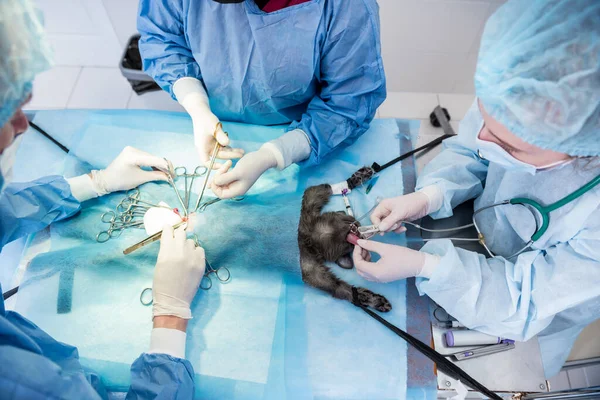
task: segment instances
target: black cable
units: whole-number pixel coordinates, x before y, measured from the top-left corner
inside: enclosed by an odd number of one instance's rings
[[[8,292],[3,293],[3,299],[6,300],[11,297],[18,292],[19,286],[18,286],[14,288],[7,291]]]
[[[391,166],[423,150],[435,147],[444,140],[456,135],[453,134],[446,134],[418,148],[405,153],[381,166],[377,163],[373,163],[372,167],[375,172],[378,173]]]
[[[399,336],[421,353],[427,357],[436,364],[438,369],[455,380],[458,380],[494,400],[502,400],[502,398],[488,389],[469,375],[462,369],[446,359],[446,357],[436,351],[413,336],[392,324],[368,308],[361,305],[358,300],[358,290],[353,286],[352,291],[353,298],[352,302],[355,306],[359,307],[369,315]]]
[[[55,139],[49,134],[44,130],[34,123],[30,121],[29,122],[30,126],[37,131],[54,143],[57,146],[66,153],[69,153],[69,149]]]
[[[455,136],[455,133],[443,135],[428,143],[418,148],[405,153],[383,165],[379,165],[378,163],[374,162],[371,167],[363,167],[358,170],[346,181],[348,185],[349,189],[354,189],[357,187],[361,186],[372,179],[374,175],[395,164],[421,151],[432,148],[436,146],[446,139]]]

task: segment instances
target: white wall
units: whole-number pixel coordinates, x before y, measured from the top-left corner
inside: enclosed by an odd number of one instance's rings
[[[380,7],[383,55],[389,92],[473,93],[473,78],[480,39],[486,19],[505,1],[501,0],[378,0]]]
[[[473,93],[473,76],[480,37],[486,20],[505,0],[378,0],[381,12],[381,29],[384,64],[386,69],[389,92]],[[57,65],[114,66],[127,39],[136,31],[136,17],[138,0],[37,0],[45,11],[63,15],[63,20],[55,18],[48,27],[53,39],[53,43],[58,46]],[[87,52],[94,48],[95,60],[89,61],[90,57],[78,56],[72,50],[78,48],[65,33],[79,32],[84,36],[95,39]],[[97,49],[101,42],[105,49]],[[75,52],[82,54],[86,51],[82,49]],[[114,50],[117,42],[120,50]]]

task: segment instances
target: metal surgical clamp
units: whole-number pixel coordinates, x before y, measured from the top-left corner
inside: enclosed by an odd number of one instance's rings
[[[175,167],[175,173],[176,177],[184,177],[185,181],[184,182],[185,189],[184,194],[184,201],[187,209],[189,209],[189,205],[191,197],[194,181],[196,177],[201,177],[207,173],[207,168],[202,166],[198,166],[195,168],[193,173],[188,173],[186,166]],[[190,178],[189,185],[188,184],[188,178]]]
[[[213,135],[215,139],[215,145],[212,152],[209,165],[208,172],[204,181],[203,186],[194,208],[195,212],[200,206],[207,184],[216,159],[221,146],[217,140],[217,133],[220,127],[222,130],[222,125],[220,121],[217,124]],[[227,135],[227,133],[224,134]]]
[[[203,290],[209,290],[212,286],[212,280],[210,276],[212,274],[214,274],[219,282],[223,283],[228,283],[231,279],[231,275],[229,269],[226,267],[222,266],[218,268],[213,268],[209,261],[205,259],[206,266],[204,275],[200,283],[200,288]],[[196,247],[200,247],[201,243],[196,234],[195,233],[192,237],[195,242]]]
[[[186,218],[188,214],[188,210],[178,190],[174,181],[175,173],[172,163],[168,160],[164,159],[168,164],[169,169],[169,173],[167,175],[167,180],[168,182],[172,187],[175,192],[178,199],[183,209],[184,215]]]
[[[358,232],[360,237],[365,240],[369,239],[377,234],[381,232],[378,226],[376,225],[369,225],[367,226],[362,226],[358,227]]]

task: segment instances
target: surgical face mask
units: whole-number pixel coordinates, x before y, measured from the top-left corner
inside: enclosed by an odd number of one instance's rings
[[[537,169],[535,166],[518,160],[512,156],[496,143],[482,140],[477,135],[476,142],[479,156],[482,158],[501,166],[508,170],[515,171],[522,171],[534,175]]]
[[[492,142],[481,140],[477,135],[476,142],[478,149],[478,153],[480,157],[489,161],[500,165],[508,170],[525,172],[534,175],[537,171],[547,169],[570,162],[572,159],[561,160],[542,166],[535,166],[517,159],[511,155],[500,146],[497,144]]]
[[[17,151],[23,136],[19,134],[15,139],[12,144],[3,151],[0,157],[0,172],[3,176],[4,181],[10,183],[12,180],[13,168],[16,158]]]

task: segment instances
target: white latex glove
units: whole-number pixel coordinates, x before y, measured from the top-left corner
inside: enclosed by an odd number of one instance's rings
[[[179,317],[185,319],[192,319],[190,305],[198,290],[200,283],[205,271],[205,253],[203,248],[196,246],[194,241],[186,238],[185,230],[181,228],[175,230],[170,226],[165,225],[161,238],[161,245],[154,274],[153,285],[153,316],[168,315]]]
[[[89,174],[67,179],[73,195],[77,200],[81,202],[116,191],[127,190],[137,187],[142,184],[152,181],[167,181],[167,176],[168,166],[165,159],[128,146],[116,158],[105,170],[94,170]],[[159,170],[147,171],[140,167],[150,167]]]
[[[365,240],[359,240],[358,245],[354,247],[353,258],[355,266],[359,275],[368,280],[381,283],[385,283],[417,276],[429,278],[439,263],[439,257],[426,253],[417,251],[400,246]],[[380,255],[380,259],[374,263],[364,256],[364,250],[372,251]]]
[[[214,177],[211,186],[213,193],[220,198],[226,199],[244,195],[263,173],[269,169],[277,166],[277,160],[272,151],[268,148],[263,146],[258,151],[249,153],[244,156],[230,172],[231,165],[231,161],[226,162]]]
[[[168,166],[167,162],[164,158],[158,157],[132,147],[127,146],[107,168],[103,170],[93,170],[91,173],[92,182],[94,189],[99,195],[103,195],[117,191],[128,190],[134,188],[151,181],[167,181],[167,176]],[[140,167],[153,167],[162,171],[150,171],[144,170]]]
[[[230,140],[223,130],[216,115],[213,114],[210,108],[207,94],[199,79],[189,77],[185,77],[176,81],[173,86],[173,91],[178,101],[188,113],[192,120],[195,144],[200,160],[201,165],[209,167],[209,161],[216,142],[223,146],[217,154],[217,158],[224,159],[237,159],[243,156],[244,152],[242,149],[229,147]],[[215,163],[213,167],[215,169],[220,168],[223,164]]]
[[[401,226],[402,221],[411,221],[419,219],[440,208],[443,200],[443,197],[440,190],[434,186],[430,186],[420,191],[398,197],[386,199],[380,202],[371,215],[371,220],[373,224],[378,225],[379,229],[383,232],[395,231],[399,234],[407,229]]]

